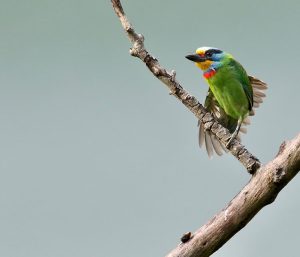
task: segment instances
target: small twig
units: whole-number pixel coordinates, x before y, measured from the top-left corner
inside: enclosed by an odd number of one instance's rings
[[[194,96],[190,95],[179,83],[176,78],[176,72],[174,71],[169,72],[159,64],[158,60],[151,55],[144,47],[144,38],[141,34],[137,34],[127,18],[119,0],[111,0],[114,9],[121,22],[122,25],[127,35],[133,46],[130,50],[130,54],[142,60],[153,74],[156,77],[168,87],[171,95],[173,95],[178,99],[195,115],[197,119],[203,122],[205,129],[210,130],[219,140],[225,147],[231,136],[230,132],[215,120],[213,117]],[[253,174],[261,165],[258,159],[253,155],[237,140],[233,140],[228,149],[231,153],[234,156],[244,165],[250,174]]]

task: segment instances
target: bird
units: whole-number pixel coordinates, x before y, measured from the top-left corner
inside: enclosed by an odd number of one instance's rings
[[[246,133],[247,130],[245,126],[250,124],[249,116],[253,116],[255,112],[254,108],[257,108],[262,103],[265,96],[264,90],[268,87],[266,83],[253,76],[248,75],[244,68],[231,54],[214,47],[199,47],[194,54],[184,56],[189,60],[194,62],[196,66],[203,71],[203,76],[209,87],[205,101],[204,106],[223,127],[227,128],[232,135],[225,147],[210,130],[205,130],[204,125],[200,120],[198,121],[199,131],[199,144],[201,148],[205,142],[206,151],[210,159],[213,156],[214,152],[218,155],[222,155],[227,149],[234,139],[241,141],[240,132]]]

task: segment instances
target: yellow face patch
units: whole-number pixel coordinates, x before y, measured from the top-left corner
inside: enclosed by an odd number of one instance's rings
[[[208,60],[207,60],[203,62],[197,62],[194,64],[202,70],[206,70],[210,67],[213,62],[214,61]],[[205,52],[209,49],[211,48],[205,47],[201,47],[196,50],[196,54],[200,55],[201,56],[205,56]]]
[[[199,48],[196,50],[196,54],[200,55],[204,55],[205,54],[205,50],[203,48]]]
[[[201,69],[202,70],[206,70],[210,67],[213,62],[214,61],[208,60],[207,60],[203,62],[195,62],[195,65]]]

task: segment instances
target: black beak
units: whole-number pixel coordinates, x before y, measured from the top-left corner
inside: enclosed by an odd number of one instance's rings
[[[189,60],[190,60],[194,62],[202,62],[206,61],[206,58],[204,57],[202,57],[197,54],[192,54],[194,55],[190,55],[184,56]]]

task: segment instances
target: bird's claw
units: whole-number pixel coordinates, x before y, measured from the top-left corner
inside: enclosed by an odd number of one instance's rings
[[[236,139],[238,133],[236,133],[234,132],[231,136],[229,140],[226,144],[226,148],[229,149],[229,148],[232,143],[234,139]]]
[[[226,148],[229,149],[229,148],[232,143],[234,139],[236,139],[239,133],[242,122],[242,121],[241,117],[238,121],[238,122],[237,126],[235,130],[232,134],[229,140],[226,145]]]
[[[232,135],[229,140],[226,144],[226,147],[228,150],[234,138]]]

